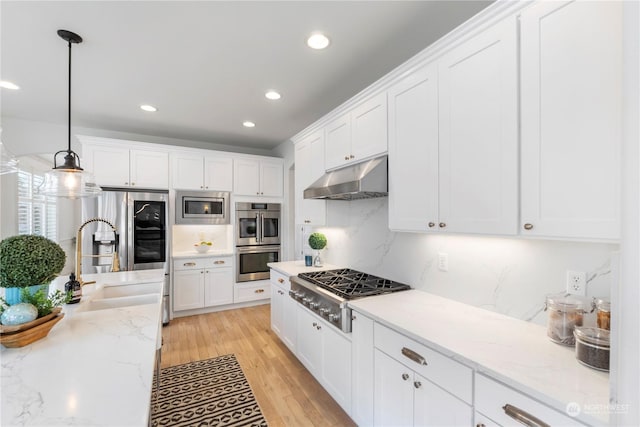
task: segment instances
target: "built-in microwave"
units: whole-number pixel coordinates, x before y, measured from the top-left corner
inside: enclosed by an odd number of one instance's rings
[[[176,216],[175,220],[176,224],[230,224],[230,192],[200,191],[176,191],[176,198],[175,202],[176,208]]]

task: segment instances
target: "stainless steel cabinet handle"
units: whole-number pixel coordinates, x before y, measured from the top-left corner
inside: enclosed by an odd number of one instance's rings
[[[321,330],[321,326],[319,325],[317,325],[316,328],[317,330]]]
[[[355,157],[355,156],[351,154],[349,157],[350,159],[354,159]]]
[[[522,424],[526,426],[533,427],[550,427],[550,425],[546,423],[534,416],[521,409],[510,404],[505,404],[502,408],[507,416],[512,418]]]
[[[419,389],[421,386],[422,385],[420,381],[415,381],[414,383],[414,387],[417,389]]]
[[[131,185],[134,186],[135,184],[135,182],[131,182]]]
[[[184,263],[183,266],[189,267],[194,266],[197,264],[194,262],[186,262],[188,263]]]
[[[429,228],[433,228],[435,225],[435,223],[433,222],[429,222],[428,225]]]
[[[312,325],[314,327],[318,326],[317,325],[317,322],[313,322]]]
[[[406,381],[407,380],[409,379],[409,375],[407,373],[403,373],[402,375],[402,379]]]
[[[356,318],[356,315],[352,315],[352,320],[356,320],[357,316]]]
[[[225,264],[225,261],[219,260],[215,261],[214,260],[214,264],[218,265]]]
[[[476,424],[476,427],[485,427],[487,426],[483,423],[480,423]]]
[[[345,158],[345,160],[349,160],[349,156],[345,156],[344,160]]]
[[[257,289],[253,292],[256,293],[263,293],[264,291],[264,289]]]
[[[130,183],[126,182],[125,181],[124,185],[128,185]]]
[[[401,351],[401,352],[404,356],[417,363],[423,365],[427,365],[426,359],[422,356],[416,352],[408,348],[404,347],[403,347]]]
[[[204,274],[204,271],[201,270],[200,273],[203,274]]]
[[[278,282],[280,283],[284,283],[284,279],[282,278],[278,278]]]
[[[440,222],[439,225],[440,228],[444,228],[446,227],[446,223],[442,222]]]
[[[529,230],[533,229],[533,224],[529,223],[525,223],[527,224],[524,224],[524,228],[525,230]]]

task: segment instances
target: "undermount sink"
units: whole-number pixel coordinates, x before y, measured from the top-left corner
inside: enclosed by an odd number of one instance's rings
[[[106,299],[126,297],[143,295],[158,294],[162,292],[162,285],[157,283],[143,283],[141,284],[113,285],[105,284],[102,288],[98,289],[92,294],[91,299],[93,301]]]
[[[117,297],[102,299],[96,299],[92,298],[89,300],[82,303],[78,308],[77,312],[88,311],[92,311],[110,309],[149,304],[158,303],[161,295],[157,293],[152,294],[138,295]]]

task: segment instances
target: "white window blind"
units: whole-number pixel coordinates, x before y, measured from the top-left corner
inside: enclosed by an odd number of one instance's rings
[[[57,241],[57,210],[55,197],[47,197],[37,193],[37,189],[42,183],[44,179],[44,173],[40,172],[28,167],[24,168],[22,166],[18,172],[18,234],[35,234],[44,236],[54,241]]]

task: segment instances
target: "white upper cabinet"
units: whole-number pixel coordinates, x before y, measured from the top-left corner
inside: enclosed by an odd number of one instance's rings
[[[330,169],[364,160],[387,152],[387,104],[386,93],[381,93],[356,107],[351,111],[329,123],[325,128],[325,168]]]
[[[439,214],[438,227],[457,232],[503,234],[516,234],[518,217],[518,102],[517,21],[513,16],[494,26],[449,52],[438,61],[439,83],[439,126],[440,130],[439,175]]]
[[[233,191],[233,159],[229,157],[215,155],[211,156],[204,156],[199,154],[184,152],[175,152],[171,154],[171,175],[172,189],[195,190]]]
[[[621,108],[622,48],[622,2],[590,1],[539,2],[521,14],[521,68],[522,160],[521,235],[528,235],[596,239],[618,239],[620,235],[619,205],[620,195]]]
[[[168,153],[163,151],[139,149],[130,149],[116,144],[112,145],[102,143],[96,144],[83,141],[84,137],[78,137],[82,141],[83,167],[94,174],[99,186],[169,189],[168,170]]]
[[[389,106],[389,224],[391,229],[402,231],[442,231],[495,234],[513,234],[517,232],[518,197],[517,38],[516,19],[511,17],[450,51],[437,62],[426,65],[395,85],[388,92]]]
[[[326,217],[326,202],[322,200],[303,199],[303,191],[324,174],[324,134],[321,130],[309,136],[295,145],[295,212],[296,224],[325,225]]]
[[[267,159],[237,158],[234,162],[234,193],[238,195],[259,196],[282,197],[283,193],[283,163],[281,159]]]

